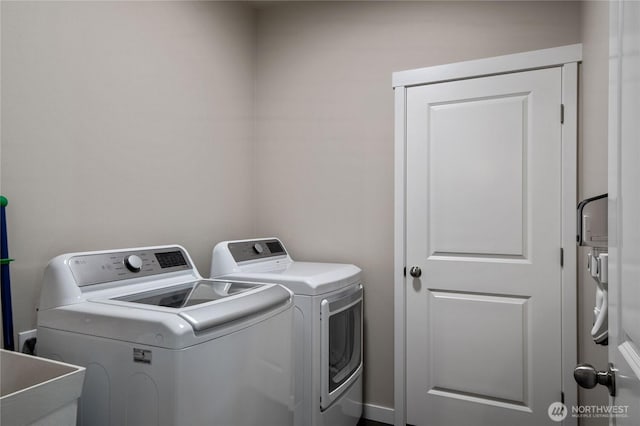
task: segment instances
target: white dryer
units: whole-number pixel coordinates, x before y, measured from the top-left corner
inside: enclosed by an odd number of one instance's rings
[[[52,259],[45,271],[38,314],[37,349],[39,355],[84,366],[86,370],[84,391],[80,401],[79,424],[95,426],[108,425],[151,425],[280,426],[293,424],[292,326],[293,308],[292,292],[281,286],[202,279],[185,249],[177,245],[141,248],[66,254]]]
[[[300,262],[292,260],[280,240],[276,238],[230,241],[221,242],[214,247],[212,255],[211,277],[240,282],[278,283],[294,291],[295,309],[294,319],[295,385],[295,426],[355,426],[362,414],[362,381],[363,291],[360,268],[350,264]]]

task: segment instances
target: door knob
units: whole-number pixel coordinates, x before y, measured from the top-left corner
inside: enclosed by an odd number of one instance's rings
[[[422,272],[420,267],[414,266],[410,268],[410,275],[415,278],[419,278],[421,276]]]
[[[615,372],[613,368],[613,364],[609,363],[607,371],[597,371],[591,364],[580,364],[575,367],[574,372],[574,378],[578,385],[584,388],[589,389],[594,388],[598,383],[607,387],[611,396],[615,396],[616,391],[615,386]]]

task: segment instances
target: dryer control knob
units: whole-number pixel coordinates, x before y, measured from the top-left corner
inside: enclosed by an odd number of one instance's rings
[[[262,254],[264,250],[264,249],[260,243],[255,243],[253,246],[253,248],[256,254]]]
[[[124,263],[128,270],[132,272],[139,272],[141,269],[143,264],[142,260],[139,256],[135,255],[129,255],[124,258]]]

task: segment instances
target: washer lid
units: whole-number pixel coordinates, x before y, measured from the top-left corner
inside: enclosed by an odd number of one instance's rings
[[[190,283],[104,299],[91,299],[84,302],[38,312],[38,326],[110,339],[171,349],[180,349],[202,343],[258,323],[271,316],[290,308],[292,304],[292,293],[281,286],[268,284],[235,283],[202,280]],[[228,292],[228,296],[217,298],[208,296],[201,304],[196,300],[210,290],[219,293]],[[180,291],[188,288],[195,290],[191,298],[185,297]],[[227,289],[212,288],[219,284]],[[204,290],[210,282],[209,290]]]
[[[288,288],[296,294],[303,295],[318,295],[334,291],[360,281],[361,269],[354,265],[350,264],[306,262],[298,262],[294,261],[284,267],[260,272],[238,272],[217,278],[224,279],[280,284]]]
[[[167,287],[154,288],[149,290],[117,297],[109,298],[112,300],[121,301],[153,306],[159,306],[173,308],[183,308],[202,304],[232,296],[260,286],[260,284],[250,283],[230,283],[222,281],[206,280],[203,279]]]

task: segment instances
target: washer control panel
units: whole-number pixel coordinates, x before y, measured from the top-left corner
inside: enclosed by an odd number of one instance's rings
[[[69,258],[68,264],[78,286],[84,286],[134,278],[192,269],[188,255],[179,247],[166,247],[161,249],[138,250],[78,255]]]
[[[236,263],[252,260],[256,260],[278,256],[282,256],[287,254],[281,242],[276,239],[267,239],[265,240],[259,240],[235,242],[228,243],[228,248]]]

